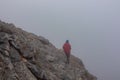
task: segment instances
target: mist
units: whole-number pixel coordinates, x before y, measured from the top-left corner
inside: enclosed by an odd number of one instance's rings
[[[120,61],[120,53],[120,22],[120,1],[118,0],[1,0],[0,3],[0,20],[4,21],[10,23],[8,22],[15,24],[16,26],[21,28],[29,32],[36,33],[34,34],[40,35],[48,39],[51,43],[55,45],[56,47],[61,49],[63,44],[66,40],[69,40],[72,46],[72,54],[78,57],[82,60],[89,72],[96,76],[97,76],[98,80],[120,80]]]

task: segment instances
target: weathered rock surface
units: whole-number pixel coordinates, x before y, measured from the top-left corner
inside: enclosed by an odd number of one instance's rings
[[[0,21],[0,80],[97,80],[95,76],[91,75],[85,68],[81,60],[74,56],[72,56],[71,55],[70,64],[66,64],[65,61],[66,61],[66,57],[62,51],[56,48],[48,40],[43,37],[35,35],[36,34],[29,33],[19,28],[17,28],[12,24],[7,23]]]

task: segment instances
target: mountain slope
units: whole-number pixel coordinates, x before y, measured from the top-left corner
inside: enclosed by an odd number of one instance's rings
[[[34,34],[27,32],[19,28],[17,28],[12,24],[7,23],[0,21],[0,80],[97,80],[95,76],[91,75],[85,68],[81,60],[76,57],[72,55],[71,56],[70,63],[69,65],[65,63],[66,59],[66,58],[63,51],[58,49],[53,45],[48,40],[41,36],[38,36]]]

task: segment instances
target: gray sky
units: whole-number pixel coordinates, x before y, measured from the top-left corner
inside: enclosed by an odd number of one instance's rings
[[[72,53],[82,59],[88,71],[92,73],[98,77],[98,80],[120,80],[120,53],[119,55],[120,49],[120,1],[118,0],[0,0],[0,19],[6,22],[14,23],[17,27],[20,27],[30,32],[43,36],[48,39],[58,48],[61,48],[63,44],[66,39],[69,39],[72,46]]]

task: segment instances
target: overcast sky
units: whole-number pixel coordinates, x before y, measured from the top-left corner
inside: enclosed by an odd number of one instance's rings
[[[0,0],[0,19],[3,21],[13,23],[18,27],[20,27],[23,29],[36,34],[39,35],[43,36],[48,39],[51,42],[58,48],[62,48],[62,46],[66,39],[70,40],[70,42],[72,46],[72,54],[78,56],[84,63],[89,72],[90,72],[98,77],[98,80],[120,80],[120,1],[118,0]]]

